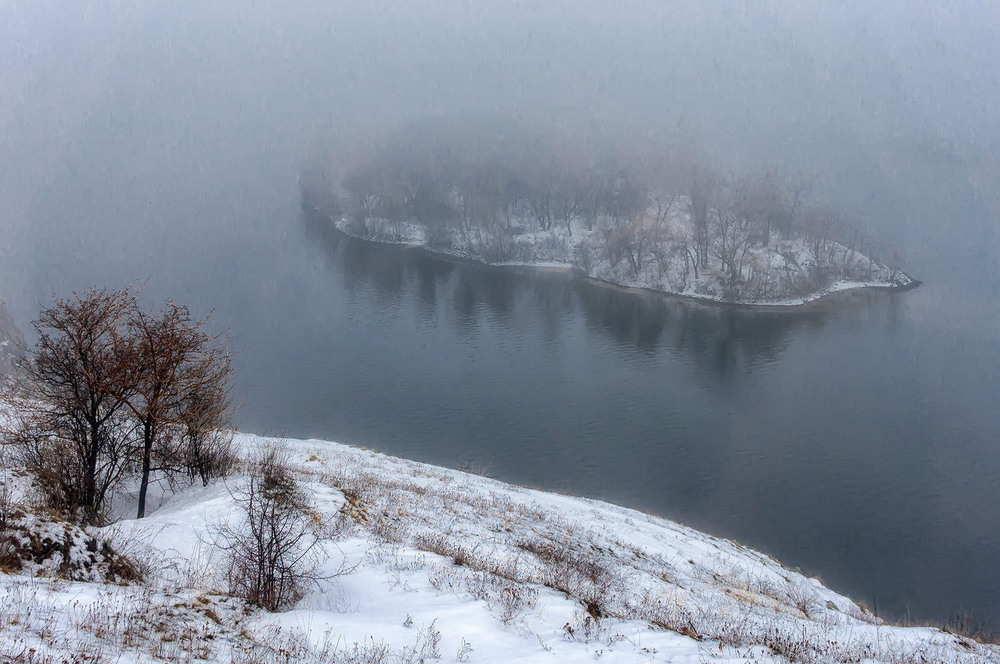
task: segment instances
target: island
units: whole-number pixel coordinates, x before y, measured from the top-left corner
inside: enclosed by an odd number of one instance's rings
[[[524,266],[562,270],[603,283],[713,301],[752,305],[799,305],[837,291],[860,288],[909,289],[921,283],[903,271],[900,250],[877,241],[870,224],[859,217],[806,201],[813,181],[803,178],[786,181],[773,170],[736,175],[722,174],[705,165],[708,158],[688,146],[650,144],[631,149],[587,145],[534,132],[513,122],[463,122],[431,120],[405,127],[380,143],[327,159],[302,175],[302,205],[344,234],[370,242],[418,247],[433,253],[498,266]]]

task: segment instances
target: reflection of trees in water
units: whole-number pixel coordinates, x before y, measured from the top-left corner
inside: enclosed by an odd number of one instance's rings
[[[353,293],[369,288],[382,303],[398,300],[404,290],[414,290],[423,310],[435,310],[438,299],[438,286],[448,280],[455,267],[451,262],[439,260],[429,260],[420,252],[401,247],[390,247],[374,244],[351,238],[338,231],[323,216],[305,213],[303,217],[307,238],[321,246],[331,268],[340,274],[348,291]]]
[[[588,325],[611,336],[618,344],[653,355],[663,347],[717,374],[730,375],[741,368],[751,369],[761,363],[774,360],[786,346],[790,333],[801,325],[810,316],[799,313],[761,313],[726,307],[672,299],[654,294],[629,292],[582,283],[578,291],[578,298]]]
[[[720,305],[706,304],[648,293],[631,291],[578,281],[574,292],[589,329],[612,337],[620,346],[652,356],[664,349],[691,361],[714,374],[729,375],[741,370],[748,371],[779,358],[797,329],[824,326],[829,317],[829,310],[816,308],[797,311],[770,312]]]
[[[557,340],[560,334],[560,329],[575,309],[574,305],[575,289],[576,282],[560,274],[543,274],[534,274],[528,281],[534,300],[537,304],[535,308],[546,340],[550,342]]]
[[[465,334],[476,329],[480,313],[489,312],[501,325],[512,326],[516,304],[525,302],[549,340],[557,337],[564,322],[579,311],[589,330],[610,338],[628,350],[652,357],[663,349],[688,359],[714,374],[729,375],[775,361],[782,355],[796,331],[821,329],[828,323],[835,309],[839,317],[866,314],[875,300],[883,308],[884,298],[857,295],[840,301],[781,312],[708,304],[599,285],[554,274],[538,274],[462,263],[429,255],[422,251],[376,245],[349,237],[333,229],[324,219],[306,216],[308,235],[322,245],[334,269],[341,274],[349,291],[367,287],[381,300],[397,301],[404,290],[416,294],[422,316],[438,316],[438,305],[443,303],[455,312],[458,324]]]
[[[588,326],[592,329],[608,335],[624,347],[652,355],[664,348],[718,375],[731,375],[741,370],[750,371],[779,359],[797,334],[819,331],[834,319],[846,321],[875,314],[893,319],[898,316],[900,298],[886,291],[859,291],[837,295],[833,299],[790,310],[778,311],[698,302],[638,291],[632,291],[580,281],[576,283],[575,293]]]
[[[517,276],[507,271],[491,269],[473,265],[464,265],[457,266],[455,287],[453,293],[455,310],[461,322],[473,322],[479,310],[484,309],[494,315],[498,321],[507,324],[513,311],[517,292],[523,290],[523,284]]]
[[[673,314],[665,298],[658,296],[647,297],[619,289],[584,282],[580,282],[575,294],[589,329],[609,335],[619,344],[652,355],[658,350],[665,331],[669,325]]]

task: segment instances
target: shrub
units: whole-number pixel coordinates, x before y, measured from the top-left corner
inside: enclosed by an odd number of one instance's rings
[[[451,229],[445,221],[436,221],[427,224],[426,231],[426,239],[427,245],[433,248],[444,249],[450,249],[453,241]]]
[[[200,479],[206,487],[211,479],[227,477],[233,472],[237,462],[237,454],[233,444],[232,431],[223,428],[228,424],[228,416],[231,410],[227,380],[224,384],[208,385],[186,394],[179,404],[177,418],[181,427],[179,457],[177,465],[184,469],[191,480]]]
[[[788,583],[784,590],[785,598],[789,604],[799,610],[804,616],[809,617],[820,605],[816,591],[805,583]]]
[[[972,614],[966,613],[959,613],[950,617],[945,626],[944,631],[958,635],[968,637],[984,644],[989,644],[1000,645],[1000,632],[995,631],[989,627],[986,623],[975,618]]]
[[[257,453],[251,461],[247,482],[241,489],[231,491],[241,518],[237,524],[219,523],[212,528],[213,541],[226,553],[226,578],[230,593],[269,611],[280,611],[291,607],[303,596],[308,587],[322,580],[318,570],[324,559],[320,537],[314,530],[306,497],[288,466],[286,454],[276,447],[269,447]]]
[[[476,228],[472,237],[471,248],[477,257],[487,263],[496,264],[520,259],[525,257],[523,248],[519,246],[513,234],[507,229],[495,223],[483,229]]]

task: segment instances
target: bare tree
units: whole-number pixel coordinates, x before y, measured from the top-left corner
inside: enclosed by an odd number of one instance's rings
[[[723,193],[718,196],[718,201],[711,211],[712,223],[712,254],[721,261],[726,278],[726,287],[730,298],[735,298],[739,296],[738,290],[744,278],[744,263],[748,253],[753,244],[753,224],[744,213],[748,185],[745,180],[728,180]]]
[[[739,202],[740,208],[739,213],[757,228],[760,237],[760,241],[763,246],[769,246],[772,230],[776,230],[782,220],[790,216],[786,209],[791,206],[786,199],[786,195],[773,171],[767,171],[758,175],[748,178],[745,183],[745,189]]]
[[[828,244],[841,225],[841,217],[837,211],[827,207],[813,206],[803,210],[802,216],[803,232],[810,241],[812,252],[818,264],[822,263],[823,253],[827,248]]]
[[[685,233],[670,229],[662,224],[658,224],[650,229],[649,238],[650,236],[649,253],[658,268],[657,277],[661,283],[668,275],[669,268],[683,258],[686,266],[680,282],[675,284],[671,280],[671,286],[676,289],[682,291],[686,289],[689,283],[690,267],[688,256],[688,241]]]
[[[627,227],[628,233],[624,247],[624,252],[629,264],[630,270],[633,278],[638,278],[646,263],[648,254],[651,252],[656,234],[654,230],[644,225],[641,221],[637,221]]]
[[[580,177],[571,167],[563,165],[557,178],[555,194],[556,206],[556,215],[565,226],[568,234],[572,237],[572,225],[574,220],[580,216],[582,208],[582,201],[578,194],[580,187],[577,181]]]
[[[379,176],[377,172],[369,168],[358,170],[349,174],[342,183],[347,195],[343,207],[348,210],[353,226],[353,233],[363,237],[367,237],[367,224],[368,220],[376,217],[381,203]]]
[[[541,230],[550,230],[554,214],[556,180],[553,166],[549,164],[541,164],[528,174],[527,200],[536,223]]]
[[[220,373],[220,378],[196,383],[181,399],[177,413],[177,422],[182,428],[180,454],[180,464],[191,479],[200,478],[204,487],[212,479],[229,475],[236,463],[236,454],[232,444],[233,434],[227,427],[231,410],[229,382],[231,371],[228,356],[220,356],[216,359],[206,362],[206,369]]]
[[[790,183],[787,194],[788,200],[788,204],[785,210],[786,214],[782,221],[783,231],[786,236],[791,236],[796,221],[805,203],[807,197],[815,185],[815,177],[798,177]]]
[[[606,181],[595,168],[587,168],[577,179],[575,183],[575,198],[578,202],[580,214],[588,230],[593,230],[603,210],[603,203],[605,196]]]
[[[604,208],[615,225],[636,222],[646,209],[648,201],[647,191],[634,174],[625,169],[621,169],[609,175],[608,184],[604,190]]]
[[[695,235],[696,251],[702,265],[706,265],[708,261],[709,235],[709,210],[713,193],[717,183],[717,176],[706,168],[695,165],[692,171],[690,185],[690,213],[695,225]]]
[[[116,291],[92,289],[65,299],[56,298],[54,305],[42,311],[34,325],[40,340],[22,363],[14,393],[18,423],[10,437],[16,443],[25,463],[35,474],[53,507],[92,523],[102,519],[107,498],[117,485],[138,468],[140,479],[138,517],[144,516],[149,483],[152,472],[183,470],[191,460],[181,449],[188,443],[196,445],[194,464],[204,481],[221,473],[230,459],[220,436],[213,433],[225,421],[231,372],[228,351],[202,328],[206,320],[192,321],[188,309],[171,304],[157,315],[140,311],[131,289]]]
[[[126,472],[131,461],[127,422],[124,417],[126,409],[128,362],[120,332],[135,301],[130,289],[118,291],[92,289],[65,299],[57,298],[50,308],[43,310],[33,325],[39,337],[36,347],[23,363],[18,388],[24,418],[17,435],[27,462],[40,476],[42,484],[59,507],[69,512],[80,512],[84,522],[100,521],[108,494]]]
[[[677,194],[668,193],[662,190],[653,192],[651,197],[656,207],[654,219],[656,227],[664,226],[671,210],[677,199]]]
[[[320,545],[322,538],[311,523],[306,496],[288,466],[286,455],[279,448],[271,447],[259,452],[251,462],[246,485],[232,492],[238,508],[239,522],[215,524],[212,534],[214,544],[225,552],[227,560],[227,580],[231,593],[269,611],[279,611],[290,607],[302,597],[309,586],[323,579],[318,569],[326,557]]]
[[[214,337],[203,329],[207,319],[193,320],[187,308],[168,301],[167,307],[158,314],[149,314],[135,307],[129,311],[126,344],[128,351],[130,372],[122,384],[123,399],[139,424],[140,438],[140,481],[137,518],[145,517],[146,499],[151,473],[155,471],[172,470],[171,454],[163,454],[159,457],[168,461],[166,465],[154,468],[154,448],[172,437],[183,410],[197,406],[204,410],[213,408],[217,410],[227,403],[226,390],[230,369],[228,354],[224,349],[213,347]],[[208,405],[203,401],[212,396],[218,401]]]
[[[900,276],[903,272],[905,261],[902,251],[897,244],[890,245],[883,261],[885,265],[890,271],[889,280],[894,285],[898,285]]]

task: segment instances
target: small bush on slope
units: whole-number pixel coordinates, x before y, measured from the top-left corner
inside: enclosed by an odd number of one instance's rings
[[[287,456],[274,446],[256,453],[249,466],[249,475],[244,486],[231,492],[237,506],[240,520],[235,524],[227,522],[216,524],[213,529],[213,543],[225,553],[227,564],[227,580],[230,593],[269,611],[279,611],[292,607],[319,578],[318,569],[326,557],[320,545],[321,537],[313,526],[307,499],[287,464]]]

